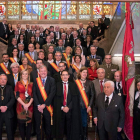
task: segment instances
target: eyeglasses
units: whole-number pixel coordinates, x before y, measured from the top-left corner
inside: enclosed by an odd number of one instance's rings
[[[59,57],[63,55],[56,55],[54,56],[59,56]]]

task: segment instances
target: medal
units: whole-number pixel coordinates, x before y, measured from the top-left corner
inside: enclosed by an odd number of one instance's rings
[[[28,97],[30,95],[26,92],[28,91],[25,92],[25,97]]]
[[[69,43],[69,38],[68,41]]]
[[[1,96],[1,100],[4,100],[4,96]]]

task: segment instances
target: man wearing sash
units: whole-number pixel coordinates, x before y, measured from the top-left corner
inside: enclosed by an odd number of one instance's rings
[[[79,140],[80,138],[80,114],[80,105],[78,100],[79,96],[77,90],[76,90],[77,88],[75,83],[71,82],[68,81],[69,76],[68,71],[65,70],[61,72],[61,77],[62,81],[57,83],[56,87],[57,89],[56,95],[54,101],[54,138],[56,138],[56,140],[63,140],[64,135],[66,131],[66,134],[67,140]]]
[[[37,53],[34,49],[34,45],[33,44],[29,44],[28,47],[29,52],[24,55],[28,58],[28,63],[31,67],[34,62],[35,61],[36,61],[38,57],[37,54]]]
[[[41,140],[42,138],[42,133],[41,128],[44,126],[45,130],[44,129],[46,136],[47,140],[50,140],[51,138],[51,123],[53,114],[52,103],[53,99],[55,95],[56,89],[55,84],[55,80],[47,75],[47,70],[46,66],[42,65],[39,69],[39,71],[40,77],[36,78],[36,82],[34,82],[33,92],[34,104],[34,109],[36,125],[37,140]],[[42,125],[43,123],[43,126]]]
[[[11,63],[9,61],[9,57],[7,53],[3,53],[5,54],[2,54],[2,59],[3,61],[0,65],[0,75],[2,73],[7,74],[7,75],[11,73],[11,71],[10,67]]]
[[[6,85],[7,81],[7,76],[5,74],[1,74],[0,77],[0,140],[2,140],[2,132],[4,122],[6,126],[6,131],[8,140],[14,140],[12,129],[13,116],[14,116],[13,106],[15,101],[15,98],[12,87],[10,85]]]

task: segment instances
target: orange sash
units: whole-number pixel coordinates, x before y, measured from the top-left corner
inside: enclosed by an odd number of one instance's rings
[[[8,70],[4,64],[5,63],[1,63],[0,65],[3,70],[5,73],[6,74],[10,74],[9,70]]]
[[[59,70],[58,66],[54,63],[50,63],[53,68],[58,72],[59,72]]]
[[[12,63],[17,62],[14,60],[15,59],[11,57],[9,58]]]
[[[25,54],[25,55],[31,63],[37,64],[36,63],[28,53]]]
[[[70,66],[70,59],[68,59],[68,57],[66,53],[63,53],[64,56],[67,63],[68,69]]]
[[[82,98],[86,107],[87,109],[88,107],[89,102],[85,91],[86,90],[84,90],[80,80],[75,80],[76,83],[80,92]],[[92,118],[92,112],[90,110],[89,114],[91,120]]]
[[[24,71],[24,69],[23,65],[20,65],[21,72],[23,69]]]
[[[47,99],[47,94],[45,90],[40,77],[39,77],[37,78],[36,79],[37,83],[41,94],[44,101]],[[53,109],[51,105],[50,106],[46,106],[46,107],[50,114],[50,115],[52,119],[53,113]]]
[[[72,68],[74,68],[77,73],[79,71],[79,67],[78,69],[74,64],[71,64]]]

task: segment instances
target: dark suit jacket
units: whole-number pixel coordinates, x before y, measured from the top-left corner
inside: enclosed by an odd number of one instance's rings
[[[97,50],[96,55],[97,53],[97,55],[102,57],[102,61],[103,61],[105,56],[105,52],[103,48],[98,47]]]
[[[104,22],[106,26],[109,26],[110,24],[110,19],[105,17],[105,18]]]
[[[14,91],[15,86],[14,77],[12,72],[11,74],[7,75],[8,78],[7,85],[13,86],[12,87]],[[20,73],[18,73],[18,81],[20,81]]]
[[[34,102],[34,106],[37,107],[37,105],[41,104],[45,104],[47,106],[51,105],[53,101],[53,99],[55,95],[56,90],[55,81],[52,77],[47,76],[47,79],[45,85],[45,90],[47,94],[48,98],[44,101],[41,95],[39,88],[36,81],[35,83],[34,81],[33,90],[33,94]],[[44,113],[48,112],[46,108],[45,108],[43,113]]]
[[[10,67],[11,63],[9,61],[8,65],[7,69],[8,69],[11,74],[12,72]],[[1,67],[0,65],[0,74],[5,74],[5,73]]]
[[[97,38],[98,34],[98,30],[97,26],[94,26],[92,29],[91,33],[92,37],[93,40]]]
[[[108,107],[107,108],[106,110],[105,107],[105,95],[105,94],[103,93],[99,94],[96,100],[96,104],[93,109],[93,114],[95,119],[96,116],[98,120],[98,126],[99,132],[102,127],[104,123],[105,130],[108,132],[115,132],[117,131],[117,127],[119,127],[123,128],[124,126],[124,108],[123,103],[121,97],[117,95],[114,92],[113,95],[112,99]]]
[[[10,43],[12,43],[12,39],[15,38],[15,34],[13,35],[11,35],[8,41],[8,46],[9,46],[13,45]],[[18,38],[19,40],[19,35]]]
[[[0,22],[0,37],[4,39],[7,39],[5,37],[6,33],[8,36],[8,27],[9,26],[5,25],[6,29],[6,31],[2,22]]]
[[[1,106],[7,106],[8,107],[6,112],[5,113],[1,113],[0,111],[0,116],[3,115],[7,118],[12,118],[14,116],[14,112],[13,107],[15,100],[15,98],[12,87],[10,85],[6,85],[5,89],[4,90],[4,95],[3,93],[4,97],[4,100],[2,101],[0,97],[0,107]],[[0,91],[0,96],[1,98],[1,89]]]
[[[43,39],[39,37],[39,39],[40,49],[42,49],[42,47],[44,44],[44,40]]]

